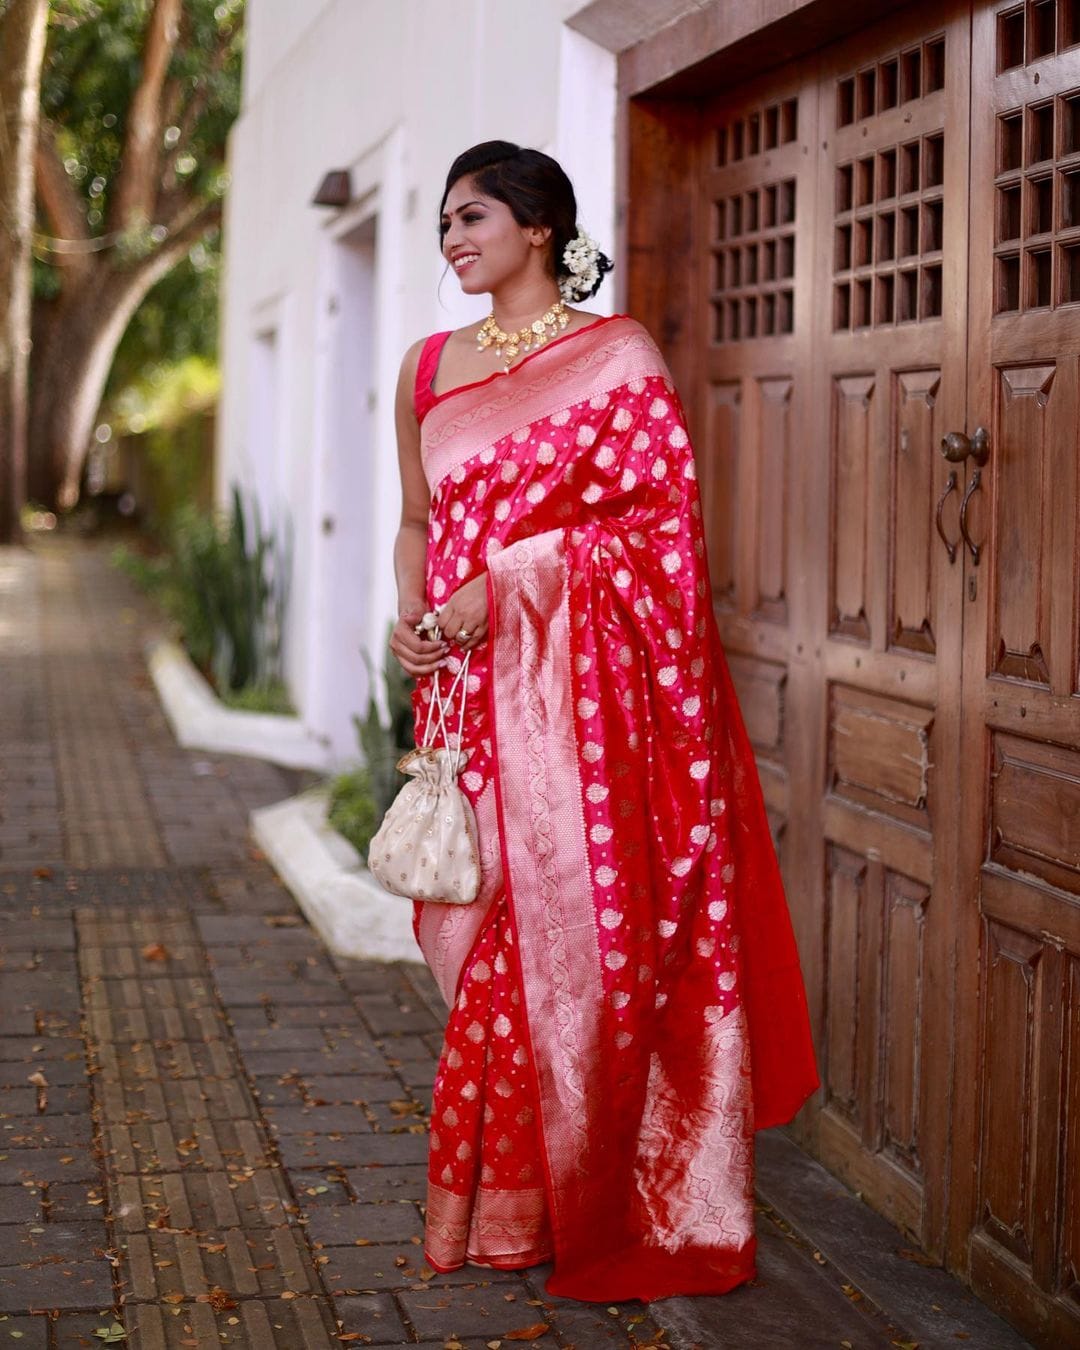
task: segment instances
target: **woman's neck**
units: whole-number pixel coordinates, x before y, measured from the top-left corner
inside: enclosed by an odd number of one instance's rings
[[[549,277],[523,279],[510,283],[491,293],[493,315],[498,326],[507,332],[515,332],[529,325],[559,301],[561,297],[556,281]]]

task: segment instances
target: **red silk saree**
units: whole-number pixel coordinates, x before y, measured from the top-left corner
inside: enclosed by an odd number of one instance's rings
[[[754,761],[713,616],[692,447],[670,375],[650,335],[632,319],[616,315],[548,343],[509,371],[435,397],[427,384],[441,343],[430,340],[416,385],[422,456],[432,494],[427,565],[428,600],[436,606],[469,578],[487,572],[492,634],[471,656],[462,785],[477,814],[483,880],[480,898],[470,906],[416,905],[416,936],[451,1010],[434,1089],[425,1255],[442,1272],[470,1261],[509,1269],[553,1259],[550,1293],[600,1302],[725,1291],[754,1276],[753,1132],[790,1119],[818,1084],[801,972]],[[414,706],[424,716],[431,688],[420,680]]]

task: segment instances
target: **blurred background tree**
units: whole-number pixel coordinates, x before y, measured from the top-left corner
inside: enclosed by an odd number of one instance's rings
[[[48,0],[0,0],[0,543],[14,541],[18,532],[18,509],[26,493],[27,396],[31,318],[31,237],[34,220],[34,150],[37,136],[40,76],[45,46]]]
[[[51,509],[69,510],[78,499],[83,468],[104,400],[117,399],[151,367],[215,356],[217,278],[227,132],[239,109],[244,0],[52,0],[41,88],[41,113],[35,167],[40,224],[34,243],[34,292],[28,445],[28,495]]]

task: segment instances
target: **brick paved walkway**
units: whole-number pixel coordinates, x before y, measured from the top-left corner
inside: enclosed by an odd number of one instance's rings
[[[762,1211],[762,1271],[771,1292],[656,1305],[601,1308],[546,1298],[543,1269],[524,1276],[470,1269],[442,1278],[423,1266],[421,1245],[427,1102],[441,1040],[442,1003],[422,967],[341,961],[328,954],[248,837],[248,811],[294,793],[301,776],[250,760],[185,751],[174,742],[145,668],[141,643],[161,623],[154,609],[108,562],[109,544],[56,537],[0,553],[0,1341],[35,1350],[118,1343],[146,1350],[220,1346],[321,1350],[342,1345],[484,1347],[516,1344],[515,1332],[547,1326],[539,1343],[586,1350],[627,1345],[784,1346],[786,1336],[745,1334],[747,1308],[765,1308],[763,1325],[800,1325],[799,1346],[887,1347],[902,1333],[818,1267],[778,1216]],[[690,1304],[716,1304],[716,1339],[678,1339]]]

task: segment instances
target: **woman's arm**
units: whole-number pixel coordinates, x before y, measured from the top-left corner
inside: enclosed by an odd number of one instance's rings
[[[424,344],[421,340],[408,349],[402,361],[395,398],[395,414],[402,501],[401,521],[394,548],[394,562],[398,593],[398,621],[391,635],[390,648],[406,672],[414,677],[429,674],[441,664],[448,648],[446,643],[433,642],[418,638],[414,628],[427,609],[425,571],[430,494],[420,455],[420,432],[414,405],[414,389],[418,361]]]

